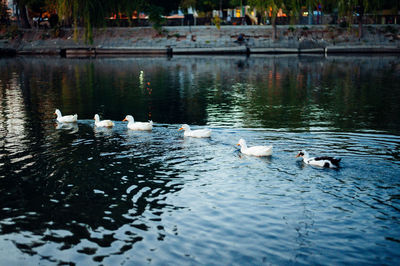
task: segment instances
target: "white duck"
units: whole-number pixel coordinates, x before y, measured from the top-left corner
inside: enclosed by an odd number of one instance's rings
[[[56,109],[54,114],[57,115],[57,121],[61,123],[73,123],[77,122],[78,116],[77,114],[73,115],[70,115],[62,116],[61,111],[58,109]]]
[[[318,157],[309,157],[309,153],[304,150],[302,150],[296,155],[296,159],[298,157],[302,157],[304,163],[309,164],[315,166],[331,168],[335,168],[339,167],[339,162],[342,160],[339,158],[335,158],[326,156]]]
[[[189,125],[185,124],[183,124],[179,130],[184,130],[184,136],[187,137],[204,138],[212,137],[211,136],[211,130],[207,128],[203,129],[193,130],[190,129]]]
[[[247,147],[246,141],[244,139],[240,139],[237,145],[242,147],[240,151],[244,154],[248,155],[261,157],[262,156],[272,156],[273,146],[259,146]]]
[[[100,118],[98,114],[95,114],[94,118],[95,122],[95,125],[98,127],[113,127],[114,125],[114,123],[110,120],[104,120],[100,121]]]
[[[152,121],[146,122],[135,122],[133,117],[131,115],[127,115],[123,121],[128,121],[128,123],[127,127],[132,130],[138,130],[151,131],[153,126],[153,122]]]

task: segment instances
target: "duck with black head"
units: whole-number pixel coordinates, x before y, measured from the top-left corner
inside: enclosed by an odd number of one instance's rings
[[[304,163],[309,164],[315,166],[329,168],[337,168],[339,167],[339,163],[341,160],[341,158],[336,158],[327,156],[315,157],[310,157],[307,151],[303,150],[296,155],[296,159],[298,157],[302,157]]]

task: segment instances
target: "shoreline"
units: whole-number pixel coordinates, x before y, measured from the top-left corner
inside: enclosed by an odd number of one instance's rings
[[[336,46],[330,46],[323,48],[302,49],[298,48],[254,48],[243,46],[235,48],[228,47],[210,48],[160,48],[149,47],[131,48],[107,48],[85,47],[61,48],[53,48],[49,49],[43,48],[35,48],[27,50],[18,50],[11,48],[0,48],[0,57],[8,57],[30,55],[49,55],[65,57],[69,58],[74,57],[86,57],[109,56],[134,55],[163,55],[167,56],[180,55],[234,55],[267,54],[354,54],[400,54],[400,47],[384,46],[344,46],[340,47]]]
[[[255,54],[344,54],[348,53],[361,54],[375,53],[400,54],[400,25],[367,25],[363,27],[364,35],[361,39],[357,37],[357,26],[343,29],[337,26],[325,25],[309,25],[279,26],[277,28],[278,40],[272,40],[273,31],[272,26],[222,26],[219,30],[214,26],[194,26],[164,27],[161,34],[150,27],[120,28],[98,28],[93,30],[93,44],[88,46],[83,39],[84,29],[78,29],[78,35],[74,36],[74,29],[68,28],[63,28],[56,32],[52,29],[34,29],[20,30],[15,38],[6,38],[0,35],[0,56],[37,55],[54,55],[66,57],[118,56],[123,55],[208,55]],[[239,42],[239,35],[245,36],[243,40]]]

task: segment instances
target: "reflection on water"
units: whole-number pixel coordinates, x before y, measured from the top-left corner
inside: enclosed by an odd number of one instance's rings
[[[59,130],[68,130],[72,133],[76,133],[79,129],[77,123],[64,123],[56,122],[56,124],[55,128]]]
[[[95,112],[119,121],[124,114],[133,113],[138,121],[146,121],[150,118],[161,123],[178,123],[203,124],[245,127],[307,129],[311,127],[328,127],[346,130],[374,129],[399,132],[399,94],[397,85],[399,77],[399,60],[395,57],[373,57],[335,58],[303,57],[292,57],[218,58],[174,58],[170,60],[163,58],[76,60],[55,58],[33,59],[3,59],[2,63],[4,87],[21,86],[24,99],[35,106],[30,107],[37,111],[34,115],[41,119],[50,119],[54,106],[58,106],[66,113],[79,113],[80,117],[91,119]],[[34,77],[26,73],[35,73]]]
[[[398,264],[400,260],[399,192],[400,156],[400,90],[400,59],[396,57],[255,57],[192,57],[77,60],[53,58],[17,58],[0,60],[0,255],[3,264],[18,264],[28,259],[33,263],[176,264],[214,264],[218,260],[228,264],[286,264],[291,263],[318,264],[329,261],[335,264],[374,263]],[[312,154],[342,157],[342,167],[338,170],[320,169],[305,165],[294,158],[299,149],[306,149]],[[235,145],[240,138],[246,139],[250,145],[274,145],[274,155],[270,158],[254,158],[242,155]],[[211,139],[186,139],[177,130],[182,123],[192,124],[194,129],[206,125],[213,129]],[[137,121],[154,120],[153,132],[128,131],[122,120],[126,114],[133,114]],[[56,123],[53,114],[57,107],[64,113],[77,113],[81,120],[75,124]],[[114,129],[96,128],[92,119],[95,113],[116,121]]]

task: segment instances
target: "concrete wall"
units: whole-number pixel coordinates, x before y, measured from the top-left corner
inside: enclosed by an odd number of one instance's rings
[[[39,30],[35,29],[25,30],[13,39],[0,38],[0,48],[10,48],[27,53],[34,51],[38,53],[59,53],[60,49],[73,48],[118,49],[165,49],[169,47],[176,51],[184,49],[195,49],[206,48],[234,50],[240,47],[246,47],[254,51],[267,48],[276,49],[324,49],[328,47],[369,47],[373,46],[399,48],[400,44],[399,26],[395,25],[389,26],[367,26],[363,27],[364,34],[363,38],[358,38],[358,27],[347,28],[319,25],[309,27],[299,26],[277,26],[278,37],[277,41],[272,38],[273,30],[271,26],[222,26],[220,30],[213,26],[178,27],[164,27],[161,35],[150,27],[94,29],[94,42],[91,46],[83,41],[83,29],[79,29],[79,40],[75,43],[72,29],[61,29],[58,33],[53,30]],[[244,42],[238,42],[238,37],[241,33],[244,37]]]

